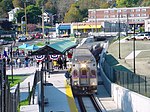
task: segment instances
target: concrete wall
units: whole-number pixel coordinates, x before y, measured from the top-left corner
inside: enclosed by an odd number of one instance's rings
[[[150,112],[150,98],[148,98],[146,97],[131,91],[120,86],[116,84],[113,84],[112,82],[112,96],[114,99],[114,100],[117,104],[118,108],[121,108],[123,112]]]
[[[150,112],[150,98],[143,96],[137,93],[131,91],[127,89],[116,84],[110,82],[108,78],[106,76],[101,66],[101,65],[103,62],[103,61],[102,59],[99,63],[99,67],[100,73],[99,75],[101,76],[104,83],[104,85],[106,89],[108,92],[109,93],[110,93],[114,100],[117,105],[117,107],[120,109],[121,108],[123,112]],[[101,58],[104,58],[104,56],[101,56]],[[107,50],[107,47],[103,47],[106,48]]]

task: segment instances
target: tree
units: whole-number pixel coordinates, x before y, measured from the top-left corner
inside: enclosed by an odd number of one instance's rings
[[[39,21],[39,17],[38,16],[42,14],[41,9],[39,7],[32,5],[30,5],[26,7],[27,17],[27,23],[37,24]],[[16,15],[18,22],[22,23],[21,22],[21,18],[25,15],[24,11],[25,12],[24,10],[19,10],[16,14]],[[23,19],[24,21],[24,18]]]
[[[136,6],[136,4],[140,1],[138,0],[116,0],[117,7],[129,7]]]
[[[0,3],[0,10],[1,8],[0,15],[2,17],[8,17],[8,13],[6,12],[8,12],[12,9],[14,8],[12,2],[12,0],[2,0]]]
[[[23,7],[23,5],[21,1],[19,0],[13,0],[12,3],[13,1],[13,6],[16,7]]]
[[[29,5],[28,7],[27,5],[26,12],[27,10],[27,14],[28,20],[27,18],[28,22],[29,23],[37,24],[39,19],[39,17],[38,16],[42,14],[41,9],[38,7],[33,5]]]
[[[80,12],[78,6],[76,4],[72,4],[70,9],[69,10],[66,14],[64,18],[64,22],[73,22],[81,20],[82,16],[81,17]]]
[[[12,22],[10,22],[6,20],[4,21],[0,24],[0,25],[4,31],[5,30],[8,31],[12,29],[13,27]]]
[[[28,24],[27,27],[28,31],[32,32],[33,31],[37,28],[35,24]]]

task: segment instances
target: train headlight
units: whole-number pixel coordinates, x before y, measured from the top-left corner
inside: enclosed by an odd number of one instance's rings
[[[76,81],[74,81],[74,85],[78,85],[78,82]]]
[[[86,64],[84,63],[82,63],[81,66],[81,68],[86,68]]]
[[[92,82],[91,86],[92,85],[96,85],[95,82]]]

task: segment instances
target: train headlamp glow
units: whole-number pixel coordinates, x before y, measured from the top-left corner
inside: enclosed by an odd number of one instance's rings
[[[91,85],[95,85],[95,81],[94,83],[93,81]]]
[[[78,85],[77,80],[76,82],[75,80],[74,85]]]
[[[86,64],[85,63],[81,63],[81,68],[86,68]]]

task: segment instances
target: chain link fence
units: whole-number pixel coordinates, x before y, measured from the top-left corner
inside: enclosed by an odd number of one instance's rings
[[[102,64],[103,69],[105,73],[110,80],[110,81],[131,90],[145,96],[150,97],[150,77],[145,76],[141,75],[134,74],[133,72],[126,71],[122,71],[118,70],[111,66],[110,66],[105,60]]]

